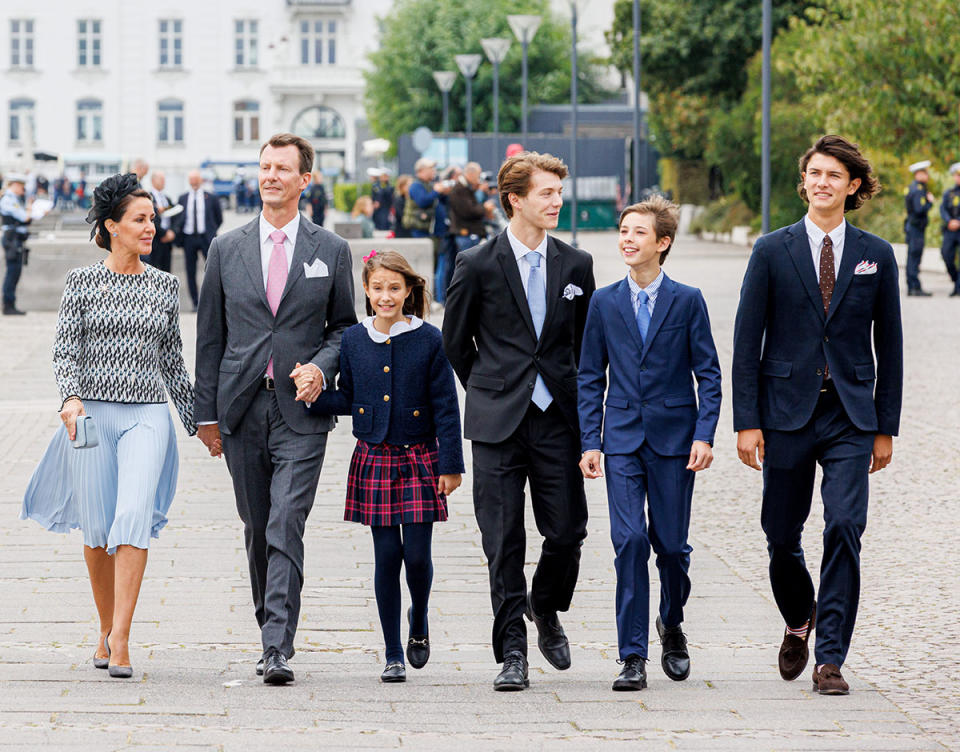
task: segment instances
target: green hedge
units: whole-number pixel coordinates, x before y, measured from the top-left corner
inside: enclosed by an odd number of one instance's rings
[[[371,183],[367,182],[359,184],[355,183],[337,182],[334,187],[334,206],[338,211],[351,212],[357,199],[361,195],[371,195],[372,189]]]

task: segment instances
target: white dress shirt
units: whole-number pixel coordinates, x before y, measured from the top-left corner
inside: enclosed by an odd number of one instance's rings
[[[827,234],[809,219],[806,215],[804,221],[813,261],[815,273],[819,282],[821,252],[824,239]],[[829,233],[833,243],[835,276],[839,275],[844,243],[846,224],[845,219]]]
[[[540,273],[544,281],[545,289],[547,276],[546,260],[547,236],[545,232],[543,239],[536,248],[529,248],[513,234],[509,227],[507,229],[507,236],[517,261],[521,279],[526,294],[527,292],[528,279],[531,267],[525,256],[528,252],[535,251],[541,255]]]
[[[652,317],[657,296],[665,275],[661,269],[658,275],[646,288],[640,288],[628,272],[627,279],[630,290],[634,314],[635,318],[639,307],[638,293],[642,290],[648,295],[647,305],[647,309],[652,319]]]
[[[283,242],[288,272],[291,267],[295,244],[300,222],[300,215],[298,211],[291,221],[281,228],[275,228],[265,219],[262,212],[259,219],[260,250],[263,284],[266,291],[267,284],[269,264],[273,249],[274,242],[270,237],[271,233],[278,229],[282,230],[287,235]]]
[[[204,193],[202,189],[196,191],[192,189],[188,192],[184,233],[187,234],[205,234],[205,202]]]
[[[151,191],[154,203],[155,203],[158,209],[165,209],[169,206],[165,196],[162,191],[153,189]],[[161,230],[165,231],[170,229],[170,219],[165,217],[161,213],[160,218],[160,226]]]

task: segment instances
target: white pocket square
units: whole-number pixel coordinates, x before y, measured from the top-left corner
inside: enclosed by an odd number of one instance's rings
[[[855,268],[854,275],[868,275],[877,273],[877,262],[861,261]]]
[[[583,290],[579,287],[571,283],[566,286],[561,296],[568,300],[573,300],[574,297],[583,295]]]
[[[318,278],[330,276],[327,265],[320,259],[315,259],[311,265],[304,262],[304,274],[306,278]]]

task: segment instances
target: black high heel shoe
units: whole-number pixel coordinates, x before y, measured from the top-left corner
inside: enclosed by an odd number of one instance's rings
[[[109,665],[109,648],[106,641],[106,637],[103,638],[103,643],[106,648],[108,655],[106,658],[98,658],[95,652],[93,659],[93,666],[97,669],[107,669]]]
[[[406,651],[407,659],[412,668],[419,669],[426,665],[430,656],[429,635],[409,635]],[[408,621],[408,628],[411,622],[412,606],[407,611]]]
[[[109,665],[107,667],[109,676],[113,678],[131,678],[133,674],[132,666],[125,666]],[[109,640],[109,632],[104,642],[108,653],[108,662],[111,653],[108,640]]]

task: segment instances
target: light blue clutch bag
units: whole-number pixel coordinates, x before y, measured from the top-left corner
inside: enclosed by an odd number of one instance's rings
[[[90,448],[98,446],[98,431],[92,417],[88,416],[79,416],[76,421],[76,431],[75,438],[72,443],[74,448]]]

